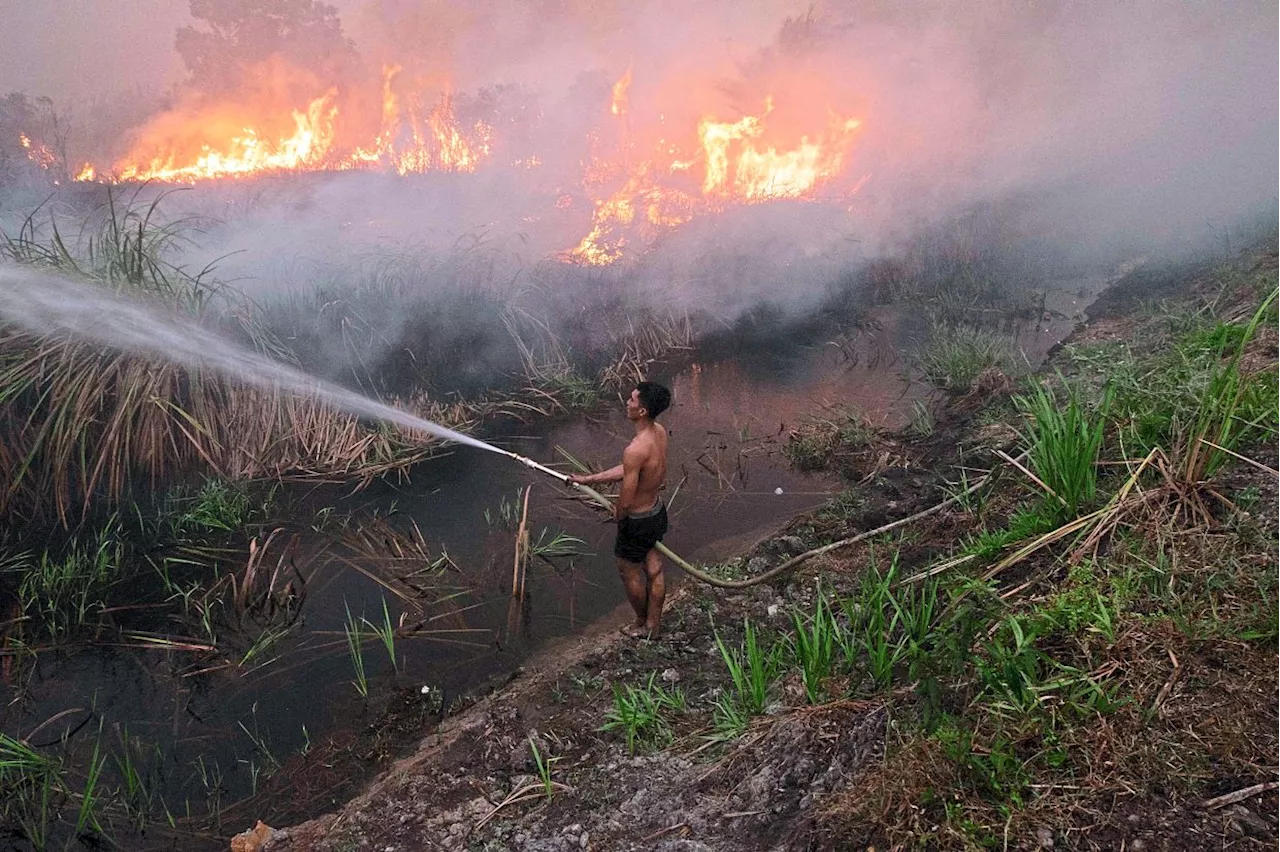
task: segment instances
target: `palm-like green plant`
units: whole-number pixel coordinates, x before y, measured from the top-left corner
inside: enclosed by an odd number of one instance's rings
[[[792,645],[799,666],[808,701],[812,704],[819,704],[823,700],[826,681],[832,671],[840,628],[820,584],[815,594],[816,603],[813,615],[807,619],[798,611],[791,612],[794,630]]]
[[[1076,517],[1081,506],[1095,499],[1097,488],[1097,464],[1103,441],[1113,393],[1108,386],[1101,404],[1096,410],[1089,410],[1076,387],[1068,387],[1065,402],[1059,401],[1053,392],[1038,384],[1030,395],[1015,397],[1015,404],[1029,417],[1025,439],[1031,464],[1041,483],[1059,505],[1058,516],[1063,519]]]
[[[741,650],[729,648],[717,632],[715,639],[717,646],[729,672],[734,689],[733,700],[736,706],[748,716],[761,714],[766,706],[769,690],[778,672],[779,661],[778,646],[765,647],[761,642],[755,628],[749,619],[744,624],[744,642]]]

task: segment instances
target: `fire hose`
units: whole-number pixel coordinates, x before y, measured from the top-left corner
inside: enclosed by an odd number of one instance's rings
[[[963,499],[986,485],[994,475],[993,471],[971,483],[969,487],[926,509],[882,526],[802,553],[759,575],[741,580],[729,580],[716,577],[694,566],[673,552],[662,541],[656,544],[656,549],[691,576],[700,581],[719,588],[742,589],[768,582],[813,558],[887,532],[933,514]],[[612,511],[613,505],[609,499],[588,486],[570,481],[570,476],[512,452],[495,448],[500,453],[536,471],[547,474],[585,494],[602,507]]]

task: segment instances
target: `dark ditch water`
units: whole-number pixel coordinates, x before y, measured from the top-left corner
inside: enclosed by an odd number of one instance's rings
[[[462,446],[415,469],[410,485],[379,485],[348,499],[357,519],[337,543],[301,525],[291,558],[306,586],[299,617],[285,636],[241,662],[245,644],[213,665],[181,651],[112,645],[39,655],[20,684],[0,684],[0,729],[49,744],[71,730],[71,743],[89,749],[98,730],[110,748],[129,740],[144,780],[179,822],[179,837],[166,830],[132,844],[137,848],[225,848],[225,839],[183,829],[218,813],[225,834],[240,830],[257,818],[286,824],[330,809],[356,779],[325,774],[326,749],[355,741],[387,708],[417,694],[422,719],[515,667],[548,641],[615,613],[624,602],[611,555],[613,529],[602,514],[550,479],[500,456]],[[915,401],[929,394],[900,357],[915,335],[913,321],[887,312],[858,333],[806,347],[769,346],[690,364],[669,379],[676,405],[662,419],[671,432],[668,491],[672,523],[667,545],[690,560],[711,562],[730,556],[840,489],[835,480],[793,473],[782,456],[789,430],[837,405],[852,407],[886,428],[909,422]],[[529,427],[485,438],[546,464],[564,463],[557,448],[598,467],[615,465],[632,430],[619,405],[611,412],[545,428]],[[530,560],[521,598],[512,597],[513,541],[527,486],[530,540],[562,533],[581,539],[577,554]],[[349,614],[381,623],[384,603],[391,622],[402,626],[394,647],[401,666],[396,673],[378,639],[363,644],[369,696],[360,697],[345,631]],[[1070,315],[1018,330],[1019,344],[1035,362],[1070,328]],[[1099,287],[1062,288],[1060,299],[1081,303]],[[280,556],[268,547],[262,563],[274,567]],[[668,577],[681,583],[682,572],[669,566]]]

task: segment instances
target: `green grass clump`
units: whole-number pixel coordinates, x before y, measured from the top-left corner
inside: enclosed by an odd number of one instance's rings
[[[117,519],[113,518],[87,540],[73,540],[60,552],[46,550],[35,556],[29,553],[18,554],[9,558],[0,570],[17,575],[18,601],[24,615],[55,638],[65,638],[91,623],[104,608],[110,586],[119,581],[126,570],[125,549]]]
[[[538,747],[535,737],[531,736],[527,739],[530,749],[531,755],[534,761],[538,776],[543,789],[544,796],[549,800],[553,798],[557,783],[552,780],[552,771],[555,763],[559,761],[559,758],[548,755],[544,757]]]
[[[250,494],[249,483],[242,481],[228,481],[206,476],[198,487],[177,486],[169,491],[159,507],[159,531],[168,542],[179,542],[201,540],[210,534],[231,533],[243,530],[255,511]]]
[[[749,618],[743,625],[744,638],[742,647],[734,649],[729,648],[720,635],[716,634],[716,643],[730,676],[733,687],[731,698],[736,708],[748,715],[757,715],[765,711],[771,686],[777,676],[781,659],[781,645],[765,645]]]
[[[847,632],[840,642],[848,669],[869,680],[874,690],[887,689],[892,683],[895,670],[903,660],[907,647],[907,640],[903,633],[900,606],[894,597],[893,586],[897,578],[897,557],[896,552],[888,569],[882,572],[875,560],[863,571],[857,595],[840,603],[847,618]]]
[[[1259,307],[1245,327],[1224,326],[1204,341],[1196,341],[1214,362],[1199,397],[1182,450],[1181,471],[1185,482],[1200,482],[1214,475],[1239,451],[1253,442],[1275,434],[1280,396],[1275,368],[1253,375],[1242,372],[1242,362],[1246,348],[1277,298],[1277,291],[1273,291]]]
[[[1075,517],[1081,507],[1093,501],[1097,493],[1097,465],[1104,440],[1112,394],[1107,391],[1100,406],[1092,411],[1087,408],[1081,393],[1074,388],[1067,389],[1065,401],[1060,402],[1052,392],[1042,385],[1037,385],[1030,395],[1015,397],[1015,405],[1028,416],[1025,439],[1031,465],[1052,499],[1058,504],[1058,517],[1063,520]]]
[[[1244,324],[1198,319],[1181,331],[1164,351],[1141,366],[1117,372],[1115,417],[1119,424],[1121,445],[1128,456],[1141,456],[1159,446],[1174,460],[1180,479],[1189,484],[1203,483],[1254,442],[1275,437],[1280,396],[1273,362],[1266,370],[1247,369],[1246,352],[1266,319],[1273,311],[1278,293],[1273,289]]]
[[[799,667],[807,698],[811,704],[820,704],[825,697],[825,683],[832,673],[840,628],[820,584],[815,592],[816,604],[812,615],[808,617],[798,611],[792,611],[793,636],[792,648]]]
[[[967,393],[972,387],[976,378],[985,371],[994,368],[1007,373],[1013,369],[1013,357],[1007,340],[990,332],[967,326],[937,325],[933,330],[919,358],[921,370],[929,381],[951,393]]]
[[[533,556],[537,556],[547,559],[564,558],[581,555],[587,553],[587,542],[583,539],[570,535],[562,530],[552,531],[545,527],[540,530],[538,537],[530,543],[529,553]]]
[[[595,381],[581,375],[572,368],[567,368],[557,372],[550,372],[538,377],[539,383],[535,386],[539,394],[548,396],[566,411],[582,411],[591,409],[600,404],[602,400],[601,388]]]
[[[88,845],[110,845],[99,818],[110,792],[102,784],[103,771],[107,766],[107,760],[97,741],[83,769],[83,780],[78,782],[66,760],[49,757],[25,741],[0,733],[0,825],[8,825],[21,838],[36,852],[57,849],[72,849],[81,839]]]
[[[934,732],[933,737],[940,743],[945,757],[959,769],[960,776],[981,796],[1020,805],[1032,780],[1032,775],[1024,759],[1018,755],[1015,741],[1005,732],[997,733],[980,746],[975,746],[975,731],[965,727],[960,720],[949,718]]]
[[[638,745],[663,746],[671,741],[671,728],[666,716],[671,713],[683,713],[686,708],[686,702],[682,691],[677,687],[669,690],[656,683],[657,673],[653,671],[643,687],[614,684],[614,696],[613,703],[606,713],[605,722],[599,730],[604,731],[621,730],[626,740],[629,753],[634,754]]]

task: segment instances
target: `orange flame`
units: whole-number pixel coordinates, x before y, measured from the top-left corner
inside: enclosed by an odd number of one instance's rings
[[[861,124],[857,119],[833,119],[828,133],[813,142],[803,135],[795,148],[779,152],[774,146],[763,147],[758,141],[764,132],[764,119],[772,110],[772,100],[767,100],[763,117],[746,116],[734,123],[718,122],[708,119],[701,120],[698,130],[706,165],[702,191],[707,196],[751,201],[805,195],[821,183],[838,175],[849,143]]]
[[[437,170],[461,172],[472,172],[490,153],[492,129],[479,121],[470,130],[461,127],[454,114],[451,95],[446,91],[424,120],[410,102],[407,118],[408,132],[403,131],[405,124],[394,82],[402,69],[400,65],[388,65],[383,68],[382,114],[379,132],[371,148],[357,148],[343,167],[350,168],[385,163],[402,175]]]
[[[140,144],[114,167],[113,176],[116,180],[190,181],[282,171],[387,168],[403,174],[440,170],[471,172],[488,157],[491,149],[492,129],[480,121],[470,128],[459,124],[447,91],[430,110],[418,110],[415,97],[404,98],[397,85],[399,65],[386,65],[382,71],[381,116],[376,135],[368,144],[339,146],[336,142],[340,135],[339,93],[336,87],[310,102],[305,111],[292,110],[293,126],[288,132],[272,133],[268,128],[280,126],[268,113],[249,118],[245,107],[230,105],[209,105],[193,117],[174,114],[162,118],[159,143]],[[81,171],[90,181],[95,169]],[[349,127],[344,130],[346,140],[353,136]],[[241,116],[229,122],[227,116]]]
[[[773,199],[807,197],[840,174],[850,145],[861,124],[859,120],[829,116],[827,128],[814,139],[802,134],[795,146],[782,148],[764,141],[768,133],[768,117],[773,111],[772,99],[767,99],[761,116],[746,115],[735,122],[721,122],[705,116],[696,127],[700,148],[691,159],[678,159],[679,149],[660,139],[653,159],[630,166],[625,157],[621,169],[626,178],[620,188],[595,200],[591,228],[576,247],[560,255],[565,260],[592,265],[607,265],[621,258],[628,243],[628,233],[639,229],[642,236],[651,236],[659,230],[682,224],[698,213],[720,210],[732,204],[756,203]],[[619,167],[596,159],[585,168],[584,184],[591,195],[593,185],[615,182]],[[700,165],[703,169],[699,196],[676,188],[681,173],[695,171]],[[620,91],[624,105],[630,71],[615,84],[611,112],[618,117],[625,113],[618,108]]]
[[[295,170],[318,166],[323,163],[333,140],[337,90],[331,89],[311,102],[305,112],[291,111],[295,127],[293,134],[279,141],[264,140],[257,129],[252,126],[243,126],[241,133],[217,144],[204,143],[192,161],[189,154],[173,150],[154,156],[147,162],[132,162],[127,159],[116,168],[120,180],[188,181],[266,172]]]
[[[398,99],[393,87],[393,81],[402,69],[400,65],[384,65],[383,70],[381,119],[379,132],[371,148],[357,147],[351,156],[351,162],[354,167],[363,164],[376,164],[384,158],[390,158],[393,152],[393,142],[399,127],[399,108]]]
[[[25,150],[28,160],[45,170],[50,170],[58,163],[57,155],[46,146],[42,144],[33,144],[32,140],[24,133],[19,133],[19,140],[21,147]]]
[[[600,266],[620,260],[629,246],[644,242],[701,214],[782,198],[811,198],[841,177],[861,121],[831,112],[818,118],[805,113],[800,103],[783,102],[789,108],[775,113],[772,98],[765,98],[761,113],[727,121],[711,115],[687,119],[685,136],[637,142],[631,100],[632,72],[630,68],[612,86],[609,110],[617,123],[612,133],[592,132],[590,158],[582,164],[581,184],[591,202],[591,223],[586,235],[560,258]],[[398,64],[384,65],[376,110],[362,111],[352,92],[340,97],[336,87],[309,101],[304,109],[290,109],[291,123],[278,108],[301,92],[314,91],[314,82],[283,69],[278,80],[293,93],[281,95],[281,84],[263,88],[277,108],[208,104],[194,114],[174,112],[161,116],[149,125],[150,143],[136,145],[106,180],[190,181],[296,170],[386,169],[403,175],[433,171],[473,172],[492,157],[494,130],[487,123],[459,121],[449,89],[427,102],[407,83]],[[537,152],[523,150],[509,163],[529,170],[542,164]],[[75,180],[96,180],[101,170],[86,162]],[[662,127],[666,133],[680,123],[659,115],[649,129]],[[48,169],[55,159],[42,160],[24,135],[28,156]],[[845,196],[856,192],[859,184],[834,184]],[[562,194],[555,206],[566,210],[573,198]],[[815,99],[806,88],[804,104]]]
[[[611,111],[612,115],[621,117],[627,110],[628,102],[628,94],[632,78],[631,70],[629,67],[624,76],[615,82],[612,91]]]
[[[434,156],[426,159],[427,167],[414,170],[424,171],[432,167],[450,171],[474,172],[478,163],[489,154],[492,134],[491,128],[479,121],[468,136],[459,126],[453,111],[451,97],[446,93],[428,117],[426,122],[431,134],[432,145],[424,143],[418,122],[414,121],[413,134],[415,145],[420,153],[434,149]],[[405,175],[406,169],[400,168],[400,173]]]
[[[650,236],[659,230],[671,228],[689,221],[702,206],[697,199],[678,190],[661,187],[656,180],[651,162],[643,162],[628,178],[624,186],[609,197],[595,202],[592,228],[576,247],[565,254],[566,259],[588,265],[607,265],[621,258],[628,241],[626,230],[636,224],[643,236]]]

